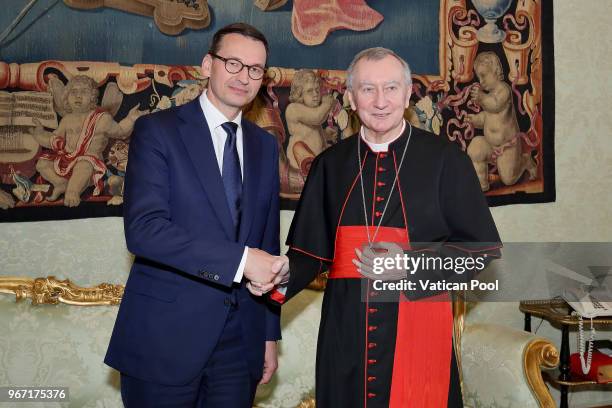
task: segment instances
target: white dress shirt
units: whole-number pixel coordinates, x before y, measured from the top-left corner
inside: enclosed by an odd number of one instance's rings
[[[226,131],[222,128],[222,124],[229,122],[233,122],[237,124],[236,140],[236,144],[240,165],[242,178],[244,181],[243,148],[243,135],[241,123],[242,112],[239,112],[237,116],[231,121],[211,103],[206,94],[206,90],[199,96],[199,101],[208,125],[220,173],[222,175],[224,149],[227,136]],[[245,246],[242,258],[234,278],[234,282],[241,282],[244,272],[248,250],[248,246]]]

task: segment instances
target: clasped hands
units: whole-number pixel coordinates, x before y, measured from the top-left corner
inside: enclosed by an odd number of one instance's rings
[[[254,296],[261,296],[268,292],[278,285],[283,285],[287,283],[289,278],[289,259],[285,256],[273,256],[262,250],[254,248],[249,248],[248,251],[244,273],[244,277],[248,280],[246,287]]]
[[[396,262],[397,257],[404,257],[404,250],[398,244],[391,242],[375,242],[370,245],[366,244],[360,249],[355,247],[355,253],[357,258],[352,260],[353,264],[357,267],[357,271],[365,278],[373,280],[391,281],[405,279],[407,276],[407,270]]]

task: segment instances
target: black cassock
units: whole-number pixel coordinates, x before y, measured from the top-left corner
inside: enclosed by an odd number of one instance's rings
[[[368,223],[372,236],[382,216],[382,223],[375,240],[408,243],[426,243],[441,256],[499,256],[500,240],[470,159],[456,145],[428,132],[413,127],[403,164],[392,195],[391,190],[410,131],[408,124],[402,136],[390,144],[387,152],[373,152],[358,135],[343,140],[320,154],[313,162],[287,238],[290,262],[290,280],[282,303],[307,286],[317,274],[329,270],[330,274],[324,296],[317,351],[316,378],[316,399],[318,408],[389,407],[462,407],[462,399],[458,370],[454,353],[451,303],[447,301],[406,301],[406,296],[411,299],[436,294],[430,293],[396,292],[403,302],[381,302],[372,281],[360,278],[350,259],[355,258],[354,249],[367,242],[363,202],[359,172],[361,164]],[[454,279],[459,276],[452,272],[425,270],[413,275],[412,279]],[[359,160],[357,146],[359,141],[361,152]]]

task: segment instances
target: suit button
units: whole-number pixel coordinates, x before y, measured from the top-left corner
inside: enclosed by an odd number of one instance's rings
[[[207,277],[207,273],[204,271],[199,271],[198,273],[200,277],[204,278]]]
[[[225,298],[224,300],[224,304],[227,306],[231,305],[231,300],[229,298]]]
[[[213,278],[216,282],[217,281],[219,280],[219,275],[214,275]]]

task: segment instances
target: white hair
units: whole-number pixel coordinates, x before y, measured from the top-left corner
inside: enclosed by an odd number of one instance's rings
[[[363,59],[377,61],[381,60],[387,56],[391,56],[397,59],[401,64],[403,68],[405,78],[405,82],[408,87],[412,87],[411,71],[407,62],[393,51],[389,49],[381,47],[375,47],[366,49],[360,52],[354,57],[347,70],[347,86],[349,90],[353,89],[354,70],[357,63]]]

